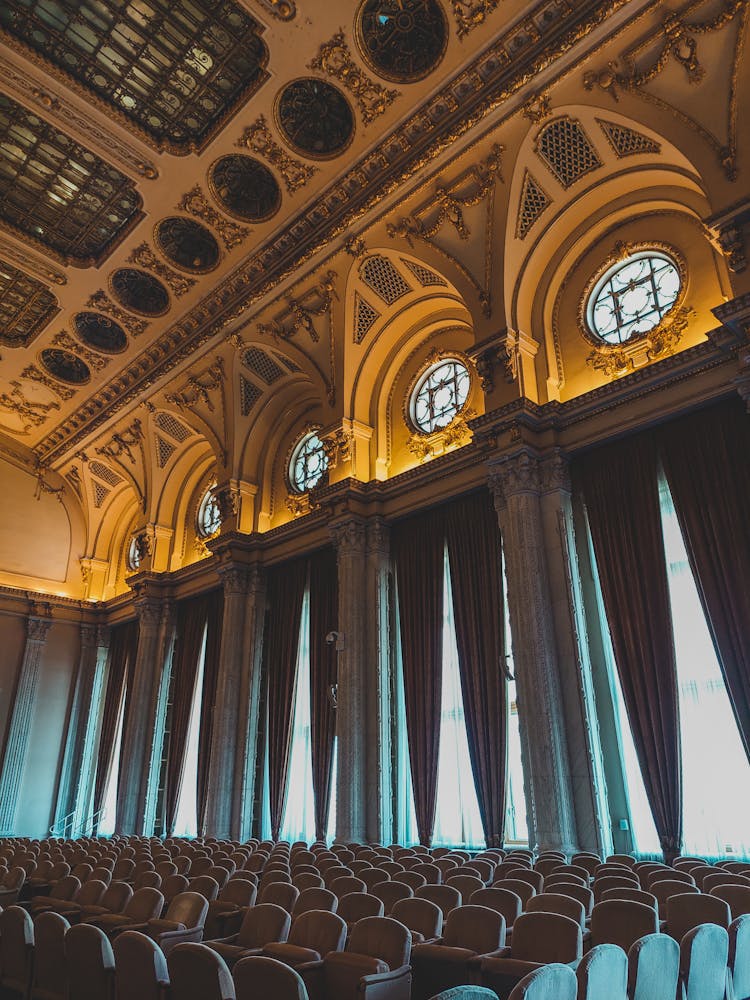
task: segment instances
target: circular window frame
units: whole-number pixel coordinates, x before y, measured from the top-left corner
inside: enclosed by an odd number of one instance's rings
[[[222,263],[224,256],[219,238],[212,228],[201,221],[187,214],[182,214],[178,212],[173,212],[156,221],[152,228],[152,238],[156,247],[161,255],[170,265],[183,274],[196,276],[210,273],[218,268]],[[189,267],[178,261],[168,254],[163,240],[160,235],[160,226],[173,219],[178,219],[197,226],[206,231],[214,241],[216,245],[217,256],[215,262],[207,266]],[[162,282],[166,286],[166,282]]]
[[[291,150],[304,159],[323,162],[333,160],[343,155],[353,143],[357,132],[357,117],[354,106],[341,87],[320,76],[308,75],[295,77],[284,84],[275,96],[273,106],[273,114],[274,122],[284,142]],[[291,138],[284,127],[281,114],[281,105],[285,92],[296,83],[314,81],[330,87],[338,92],[348,106],[352,120],[352,129],[344,145],[334,152],[318,153],[300,147]]]
[[[213,480],[200,494],[196,508],[194,522],[196,536],[202,543],[217,536],[221,529],[221,516],[216,496],[216,491],[217,483]],[[211,531],[207,531],[204,522],[204,515],[206,510],[211,503],[215,507],[217,518],[217,525]]]
[[[138,533],[132,535],[126,549],[125,560],[126,570],[130,573],[138,573],[141,563],[141,556],[138,550]]]
[[[409,84],[422,81],[438,70],[445,57],[451,37],[449,21],[443,5],[440,0],[436,0],[436,5],[440,10],[444,20],[445,33],[440,53],[433,67],[416,74],[397,74],[386,70],[372,60],[366,41],[363,22],[364,9],[366,4],[366,0],[360,0],[354,17],[354,35],[359,54],[366,66],[374,73],[382,79],[392,83]]]
[[[437,354],[433,353],[421,367],[410,381],[404,398],[404,418],[408,428],[414,434],[424,438],[428,438],[445,432],[455,420],[468,410],[475,390],[475,369],[469,358],[460,351],[442,351]],[[447,423],[430,431],[423,429],[416,420],[415,413],[416,397],[424,382],[431,373],[447,362],[452,362],[462,365],[469,377],[469,386],[465,401]]]
[[[219,204],[223,212],[230,217],[246,224],[260,224],[268,221],[276,215],[282,206],[283,198],[281,183],[273,170],[257,156],[241,152],[237,153],[233,152],[223,154],[215,159],[207,171],[209,191]],[[277,185],[278,197],[274,206],[267,214],[257,217],[244,216],[229,208],[218,192],[214,174],[216,168],[219,163],[230,156],[240,157],[255,161],[269,173]]]
[[[314,435],[323,443],[319,433],[323,425],[310,425],[296,439],[286,455],[285,468],[285,482],[290,494],[297,497],[306,496],[323,486],[327,485],[329,468],[328,460],[326,456],[326,466],[321,476],[314,485],[305,489],[300,489],[293,479],[292,472],[292,467],[304,442]]]
[[[687,293],[688,273],[685,258],[673,245],[656,241],[647,241],[636,243],[619,243],[588,279],[585,285],[578,304],[578,326],[585,340],[599,351],[622,351],[651,337],[683,304]],[[677,271],[680,283],[679,291],[673,303],[660,319],[648,330],[634,334],[623,341],[611,342],[602,337],[595,329],[590,319],[595,298],[610,274],[632,260],[642,259],[650,256],[667,260]]]

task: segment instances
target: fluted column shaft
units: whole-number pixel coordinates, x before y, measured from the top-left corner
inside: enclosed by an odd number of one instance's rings
[[[390,550],[390,531],[381,517],[368,520],[366,539],[367,583],[366,604],[367,610],[366,674],[367,690],[366,825],[367,839],[372,842],[390,843],[393,833],[390,741],[391,691],[391,632],[389,590]]]
[[[0,777],[0,836],[13,835],[15,828],[19,793],[27,756],[32,717],[37,689],[39,669],[42,654],[52,622],[49,618],[29,616],[26,625],[26,640],[23,658],[16,687]]]
[[[526,448],[491,465],[490,485],[494,495],[503,542],[508,580],[508,593],[525,781],[530,841],[540,849],[556,849],[571,852],[577,848],[576,829],[555,635],[553,604],[542,517],[540,461],[536,453]]]
[[[167,648],[173,629],[172,605],[162,596],[144,594],[138,596],[134,602],[139,622],[138,644],[134,666],[130,673],[132,685],[127,693],[118,782],[116,825],[117,832],[126,835],[150,835],[152,830],[145,830],[147,795],[154,743],[159,689]]]
[[[337,552],[339,613],[338,618],[339,639],[338,644],[337,677],[338,686],[336,730],[337,734],[337,798],[336,839],[344,842],[365,840],[367,818],[366,755],[368,698],[367,693],[367,618],[371,611],[367,606],[367,566],[365,521],[357,517],[349,517],[331,525],[331,532]]]
[[[255,780],[265,598],[265,575],[260,565],[229,565],[219,568],[224,590],[224,601],[219,672],[215,706],[206,823],[207,831],[213,836],[243,839],[249,836]]]

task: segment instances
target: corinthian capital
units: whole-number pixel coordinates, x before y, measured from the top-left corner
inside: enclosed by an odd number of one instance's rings
[[[525,494],[540,494],[542,480],[539,455],[528,448],[493,463],[489,471],[489,485],[495,500],[495,505],[498,510],[504,508],[509,497]]]
[[[541,488],[543,493],[548,493],[560,491],[571,493],[570,466],[567,454],[561,449],[555,448],[552,453],[544,458],[541,463]]]
[[[339,554],[354,551],[363,551],[365,545],[366,533],[365,522],[360,518],[354,516],[331,525],[329,530],[335,546]]]
[[[229,564],[219,568],[218,572],[223,584],[225,595],[246,595],[259,592],[263,584],[263,572],[262,567],[256,564],[246,565]]]
[[[27,635],[27,639],[31,641],[42,642],[46,640],[49,630],[52,624],[52,619],[29,616],[26,623]]]

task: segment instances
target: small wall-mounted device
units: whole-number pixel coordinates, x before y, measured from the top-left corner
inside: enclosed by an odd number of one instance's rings
[[[344,650],[344,635],[342,632],[334,631],[330,631],[325,635],[325,640],[328,645],[332,645],[335,644],[336,652]]]

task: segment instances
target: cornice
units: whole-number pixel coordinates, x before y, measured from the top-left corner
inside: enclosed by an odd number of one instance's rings
[[[373,149],[366,153],[346,174],[323,191],[280,232],[275,234],[187,315],[158,338],[110,383],[102,388],[37,444],[34,452],[48,464],[56,462],[115,413],[138,398],[155,383],[241,315],[249,307],[415,173],[430,162],[485,117],[630,1],[622,0],[567,2],[565,14],[545,20],[543,11],[560,3],[542,0],[531,15],[514,24],[407,120],[401,123]]]

